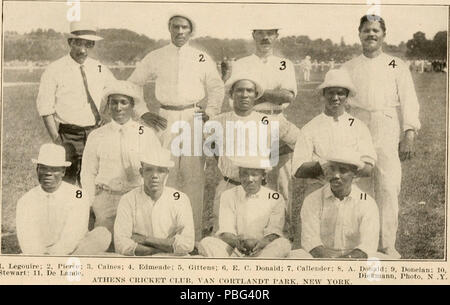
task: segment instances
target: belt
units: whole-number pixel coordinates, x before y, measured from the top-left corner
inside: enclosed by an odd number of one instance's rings
[[[264,114],[273,115],[279,114],[283,112],[283,110],[281,109],[275,109],[273,110],[256,110],[256,111]]]
[[[88,131],[96,128],[96,126],[95,125],[89,126],[84,127],[71,124],[62,124],[62,122],[59,126],[59,130],[63,132],[75,132]]]
[[[167,110],[177,111],[181,111],[187,109],[194,108],[200,105],[198,104],[200,103],[194,103],[190,104],[178,106],[172,105],[166,105],[162,104],[161,103],[160,108]]]
[[[225,182],[230,183],[237,186],[241,185],[241,183],[232,179],[231,179],[228,177],[224,176],[224,181],[227,181]]]

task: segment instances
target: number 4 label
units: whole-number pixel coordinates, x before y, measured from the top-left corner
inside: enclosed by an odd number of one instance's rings
[[[389,64],[389,66],[392,66],[392,68],[395,68],[397,65],[395,62],[394,58]]]

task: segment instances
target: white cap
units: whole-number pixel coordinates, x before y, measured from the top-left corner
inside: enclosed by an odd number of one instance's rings
[[[264,171],[269,171],[272,169],[271,165],[270,160],[271,159],[257,156],[236,156],[234,157],[229,157],[229,158],[235,166],[244,168],[261,169],[266,170]]]
[[[175,14],[171,14],[168,20],[168,27],[170,27],[170,20],[175,17],[180,17],[189,20],[189,21],[191,25],[191,35],[193,36],[195,33],[196,29],[196,25],[192,18],[186,14],[184,13],[173,13]]]
[[[261,18],[251,25],[250,29],[253,30],[281,30],[281,28],[279,24],[277,23],[268,21],[262,17]]]
[[[170,151],[162,147],[161,147],[159,143],[151,143],[148,141],[141,141],[139,151],[140,161],[147,164],[155,166],[162,167],[170,168],[174,166],[174,161],[171,160],[171,155]]]
[[[346,70],[342,69],[333,69],[331,70],[330,70],[326,73],[324,82],[320,85],[319,85],[317,89],[320,90],[330,87],[340,87],[345,88],[349,90],[349,96],[353,96],[356,94],[356,90],[350,76]]]
[[[141,103],[145,103],[142,97],[140,88],[138,86],[131,82],[123,80],[115,80],[105,85],[107,86],[105,88],[103,91],[102,97],[102,103],[100,109],[103,113],[106,107],[109,96],[115,94],[119,94],[131,97],[134,99],[134,105]]]
[[[103,38],[97,35],[97,29],[95,26],[88,22],[84,21],[74,21],[70,23],[70,38],[75,38],[88,40],[93,41],[98,41],[103,39]]]
[[[71,165],[71,162],[66,161],[66,154],[65,150],[63,146],[51,143],[46,143],[41,146],[39,152],[38,159],[32,159],[33,164],[41,164],[49,166],[58,167],[67,167]]]
[[[233,85],[237,82],[241,80],[248,80],[254,83],[256,88],[257,94],[256,99],[260,98],[264,93],[264,88],[261,81],[258,76],[254,73],[252,73],[249,71],[241,71],[243,72],[233,73],[231,76],[226,82],[225,85],[226,94],[231,98],[231,93],[230,91]]]
[[[339,148],[341,149],[336,149],[329,154],[325,159],[329,161],[343,163],[352,165],[357,166],[358,170],[364,167],[364,163],[361,159],[361,154],[353,150],[346,148]]]

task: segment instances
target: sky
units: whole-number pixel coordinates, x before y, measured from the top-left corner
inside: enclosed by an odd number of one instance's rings
[[[353,44],[359,42],[357,29],[360,17],[368,12],[377,12],[385,19],[387,27],[387,36],[385,40],[388,44],[396,44],[411,39],[413,34],[418,31],[423,31],[428,39],[432,39],[436,33],[447,29],[448,11],[446,7],[432,6],[355,5],[305,4],[253,4],[231,3],[224,4],[214,3],[148,3],[124,2],[120,3],[106,2],[81,2],[81,19],[93,21],[100,28],[125,28],[147,36],[153,39],[168,39],[167,18],[176,13],[188,14],[196,23],[196,37],[207,36],[219,38],[251,38],[251,28],[258,24],[270,24],[281,28],[280,37],[294,35],[306,35],[313,39],[330,39],[338,44],[343,36],[345,43]],[[67,17],[68,10],[74,7],[65,1],[59,2],[22,1],[18,2],[4,2],[4,17],[3,30],[24,33],[38,28],[47,29],[51,28],[59,32],[68,32],[69,24]],[[380,2],[380,0],[368,0],[368,2]]]

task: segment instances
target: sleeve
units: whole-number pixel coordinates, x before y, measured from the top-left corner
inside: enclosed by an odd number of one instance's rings
[[[300,129],[298,137],[295,146],[293,154],[292,163],[292,176],[294,176],[297,171],[303,163],[307,162],[312,161],[312,159],[314,148],[312,140],[310,137],[308,137],[304,129]]]
[[[368,255],[376,253],[378,247],[380,226],[379,221],[379,213],[377,205],[371,197],[369,202],[369,199],[366,207],[362,209],[363,213],[360,223],[359,231],[360,235],[360,243],[356,248],[360,249]]]
[[[55,78],[53,69],[47,68],[44,72],[41,77],[40,83],[39,90],[36,103],[37,105],[37,110],[40,116],[45,116],[50,115],[55,113],[56,100],[56,96],[57,82]]]
[[[264,230],[264,236],[266,236],[272,234],[276,234],[281,237],[282,235],[283,237],[283,231],[285,223],[285,207],[284,200],[280,195],[279,199],[273,199],[272,209],[270,217],[267,225]]]
[[[303,249],[309,253],[313,249],[319,246],[323,245],[320,235],[320,209],[321,205],[320,200],[317,194],[321,195],[321,191],[316,191],[305,198],[303,205],[301,209],[301,245]]]
[[[220,197],[219,220],[219,228],[216,234],[217,237],[223,233],[229,233],[233,234],[238,235],[237,229],[236,216],[233,199],[231,195],[233,193],[225,192]]]
[[[219,75],[218,71],[213,60],[208,56],[206,62],[207,65],[205,73],[205,78],[204,80],[206,88],[208,100],[208,103],[205,110],[206,114],[211,117],[216,115],[221,112],[222,105],[224,98],[225,93],[224,84],[222,80]]]
[[[182,202],[177,202],[176,204],[178,208],[177,215],[177,227],[182,228],[179,234],[175,234],[175,240],[173,244],[174,253],[178,255],[185,255],[192,251],[194,247],[195,239],[195,234],[193,218],[192,209],[189,199],[186,194],[184,196],[182,196],[186,199]]]
[[[133,206],[132,202],[131,202],[133,194],[132,193],[128,193],[121,198],[118,207],[115,221],[114,226],[114,239],[115,251],[120,254],[130,256],[135,256],[135,250],[138,244],[133,240],[131,238],[133,231],[133,214],[132,210]]]
[[[105,65],[103,65],[102,74],[102,75],[104,78],[105,84],[107,84],[113,82],[117,80],[111,70]]]
[[[285,89],[290,91],[294,94],[294,98],[297,94],[297,84],[294,64],[289,60],[285,60],[286,62],[287,68],[281,72],[283,72],[283,75],[281,87],[283,89]]]
[[[80,171],[81,184],[84,190],[88,194],[90,201],[91,206],[95,198],[95,190],[96,192],[95,180],[98,174],[99,168],[99,159],[97,155],[98,144],[98,137],[96,137],[96,133],[95,131],[89,135],[83,152],[82,160],[81,173]]]
[[[142,61],[137,64],[135,69],[131,75],[127,80],[134,83],[140,87],[140,101],[135,104],[134,110],[138,117],[142,116],[144,113],[149,112],[147,105],[144,99],[144,93],[143,88],[146,83],[149,82],[156,70],[152,52],[150,53],[142,59]]]
[[[359,151],[361,155],[361,160],[370,164],[375,165],[375,163],[377,159],[377,157],[373,142],[372,137],[369,130],[365,124],[361,121],[358,122],[359,127],[358,140]]]
[[[295,147],[297,140],[300,131],[296,125],[289,121],[282,115],[280,115],[280,121],[279,119],[280,127],[279,125],[280,130],[280,134],[279,135],[281,140],[287,144],[293,149]]]
[[[416,93],[413,80],[410,71],[403,62],[400,66],[400,70],[397,82],[398,90],[399,97],[402,116],[403,128],[403,132],[409,129],[413,129],[417,132],[421,126],[419,118],[419,104]]]
[[[86,235],[88,231],[89,213],[89,200],[88,195],[83,196],[80,198],[75,198],[75,190],[73,194],[74,199],[71,199],[71,207],[68,212],[67,220],[61,233],[60,238],[56,244],[48,248],[48,253],[51,255],[67,255],[72,253],[76,248],[80,242]]]
[[[32,209],[28,207],[26,198],[22,197],[17,203],[16,214],[16,232],[20,248],[23,254],[47,254],[46,251],[47,250],[43,242],[41,237],[39,228],[36,223],[36,218],[33,214]]]

